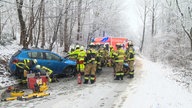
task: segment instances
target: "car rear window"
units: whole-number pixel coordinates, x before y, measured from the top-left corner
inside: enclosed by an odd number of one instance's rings
[[[21,53],[21,51],[19,50],[15,53],[14,53],[10,60],[10,62],[12,62],[14,57],[15,57]]]
[[[19,50],[15,53],[14,53],[12,57],[14,57],[20,54],[22,52]]]
[[[43,59],[43,53],[41,52],[28,52],[28,56],[33,59]]]

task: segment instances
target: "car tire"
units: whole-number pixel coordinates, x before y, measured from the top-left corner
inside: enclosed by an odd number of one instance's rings
[[[67,76],[76,75],[76,68],[71,66],[67,67],[66,67],[63,72],[64,75]]]

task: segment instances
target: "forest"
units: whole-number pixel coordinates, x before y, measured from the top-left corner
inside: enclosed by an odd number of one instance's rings
[[[18,40],[20,45],[24,48],[37,47],[53,50],[57,47],[62,48],[62,52],[68,52],[71,44],[78,44],[86,46],[89,44],[91,38],[98,37],[102,37],[107,35],[115,37],[126,37],[129,39],[133,40],[135,46],[139,54],[141,54],[156,62],[162,62],[169,66],[173,66],[175,70],[175,75],[178,76],[175,80],[182,83],[188,87],[191,82],[190,78],[192,77],[192,52],[192,0],[116,0],[0,0],[0,46],[5,46],[12,43],[14,40]],[[129,18],[133,15],[126,10],[130,10],[130,4],[134,1],[134,13],[138,15],[135,20],[137,25],[137,30],[131,30],[132,23],[125,16]]]

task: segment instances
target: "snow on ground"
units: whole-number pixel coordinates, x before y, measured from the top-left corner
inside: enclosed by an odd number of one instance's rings
[[[164,68],[164,66],[160,64],[151,62],[146,60],[144,60],[143,63],[143,72],[142,77],[137,85],[137,89],[133,92],[135,93],[130,93],[130,88],[127,88],[126,93],[122,95],[129,95],[123,105],[123,108],[128,108],[126,107],[133,108],[191,108],[192,106],[192,94],[190,93],[185,89],[179,86],[178,85],[175,81],[169,79],[171,74],[171,69],[168,69]]]
[[[87,84],[89,85],[77,85],[77,80],[63,80],[58,83],[54,83],[50,84],[50,88],[48,91],[52,95],[42,98],[34,99],[27,101],[16,101],[4,102],[0,103],[0,108],[7,108],[5,107],[14,108],[20,108],[21,106],[24,108],[45,108],[43,107],[50,108],[192,108],[192,94],[187,89],[180,86],[172,79],[172,70],[169,68],[165,68],[165,66],[161,64],[151,62],[143,58],[137,57],[136,63],[135,74],[135,79],[129,79],[125,77],[123,81],[113,81],[113,68],[104,68],[102,73],[97,77],[97,81],[94,85]],[[15,47],[11,50],[7,50],[5,55],[9,55],[14,53],[18,48]],[[5,81],[3,82],[15,81],[7,78],[5,78],[3,74],[0,82]],[[0,83],[0,86],[5,86],[5,83]],[[0,54],[4,54],[1,52]]]
[[[191,108],[192,106],[192,94],[190,93],[185,89],[181,87],[175,82],[174,81],[169,79],[169,78],[171,74],[169,74],[171,70],[164,67],[163,65],[156,63],[151,62],[146,60],[142,60],[143,66],[142,70],[136,72],[141,72],[136,74],[137,76],[138,77],[132,80],[126,79],[127,81],[120,82],[111,81],[97,82],[96,85],[92,86],[87,85],[89,86],[88,87],[84,89],[68,95],[66,96],[62,96],[62,95],[55,99],[38,105],[38,108],[42,108],[46,106],[50,106],[47,108],[61,108],[65,107],[76,108],[128,108]]]

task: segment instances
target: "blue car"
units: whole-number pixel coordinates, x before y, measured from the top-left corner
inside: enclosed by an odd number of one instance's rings
[[[35,59],[37,60],[37,64],[48,67],[48,68],[52,69],[54,74],[71,75],[76,73],[76,62],[67,58],[64,58],[55,53],[50,51],[51,50],[39,49],[20,49],[22,50],[18,50],[11,58],[8,63],[9,69],[9,70],[11,73],[15,72],[16,68],[16,65],[13,63],[16,61],[20,61],[26,59]]]

